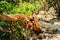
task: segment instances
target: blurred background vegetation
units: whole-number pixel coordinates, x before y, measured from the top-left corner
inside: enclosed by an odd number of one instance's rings
[[[0,14],[19,14],[17,13],[21,14],[21,13],[26,15],[30,15],[34,12],[38,13],[40,10],[46,10],[47,11],[50,7],[54,7],[56,11],[57,14],[58,12],[58,19],[60,19],[60,0],[0,0]],[[20,28],[18,27],[21,25],[17,22],[13,24],[14,23],[10,22],[0,20],[0,25],[4,30],[4,27],[8,29],[12,29],[12,26],[14,30],[15,28],[15,31],[11,32],[6,32],[3,30],[4,31],[0,31],[0,40],[14,40],[18,39],[16,40],[20,39],[24,40],[27,35],[25,36],[23,33],[25,32]]]
[[[43,7],[45,2],[45,0],[2,0],[4,1],[1,0],[0,3],[0,13],[1,13],[14,14],[18,13],[22,13],[28,15],[29,15],[33,12],[37,10],[37,11]]]

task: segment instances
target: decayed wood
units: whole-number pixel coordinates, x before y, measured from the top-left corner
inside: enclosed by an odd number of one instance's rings
[[[26,28],[27,31],[29,28],[32,28],[32,30],[40,32],[42,31],[42,27],[39,25],[37,15],[35,14],[29,15],[31,16],[26,16],[22,14],[10,15],[0,14],[0,19],[6,20],[10,21],[15,22],[18,20],[22,20],[23,24],[22,26]]]
[[[18,20],[23,20],[25,17],[26,16],[22,14],[10,15],[0,14],[0,19],[6,20],[14,22]]]
[[[38,22],[38,18],[36,14],[33,14],[27,17],[23,20],[24,25],[26,28],[26,30],[30,28],[31,28],[36,32],[42,32],[42,28],[39,24]]]

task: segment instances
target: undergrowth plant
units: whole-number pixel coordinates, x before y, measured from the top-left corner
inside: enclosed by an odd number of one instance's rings
[[[36,1],[38,0],[32,2],[31,4],[31,2],[27,2],[24,0],[16,0],[14,1],[14,0],[9,1],[7,0],[3,1],[0,1],[0,13],[10,14],[14,14],[21,13],[27,15],[31,15],[32,13],[33,12],[42,8],[45,2],[45,0],[40,0]],[[17,3],[15,5],[14,2]],[[15,2],[15,1],[19,1],[17,2]]]
[[[32,4],[25,2],[22,4],[21,3],[14,6],[9,3],[5,1],[1,1],[0,4],[0,13],[10,14],[14,14],[21,13],[26,15],[30,15],[32,12],[33,10],[34,12],[35,8]],[[21,5],[22,5],[22,6],[21,7]]]
[[[15,22],[4,21],[0,20],[0,28],[3,28],[1,29],[0,30],[0,40],[25,40],[26,37],[27,39],[27,34],[23,32],[26,32],[22,29],[24,28],[21,28],[20,24],[20,20],[18,23],[18,21],[14,23]],[[2,23],[3,23],[3,24],[2,25]]]
[[[5,1],[1,1],[0,4],[0,13],[6,13],[12,10],[13,6],[9,3]]]

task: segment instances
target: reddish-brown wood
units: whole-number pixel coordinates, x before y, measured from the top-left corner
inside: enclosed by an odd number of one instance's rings
[[[12,22],[16,22],[18,20],[22,20],[23,24],[22,26],[26,28],[26,30],[29,30],[29,28],[32,28],[32,30],[40,32],[41,30],[42,32],[42,27],[39,25],[37,15],[35,14],[29,15],[31,16],[26,16],[22,14],[10,15],[8,15],[0,14],[0,19],[7,20]]]

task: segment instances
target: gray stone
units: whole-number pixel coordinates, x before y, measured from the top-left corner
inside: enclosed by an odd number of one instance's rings
[[[42,27],[46,28],[50,28],[54,30],[54,29],[58,29],[60,32],[60,26],[48,23],[41,21],[39,21],[39,23]]]

